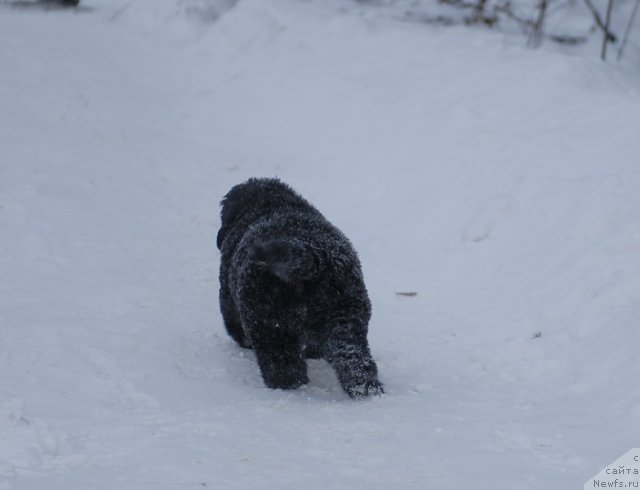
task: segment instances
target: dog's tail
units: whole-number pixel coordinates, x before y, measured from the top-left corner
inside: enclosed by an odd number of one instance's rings
[[[258,244],[253,247],[250,253],[250,259],[264,267],[270,272],[282,280],[289,283],[311,279],[318,274],[320,266],[320,261],[318,255],[309,246],[294,240],[270,240]]]

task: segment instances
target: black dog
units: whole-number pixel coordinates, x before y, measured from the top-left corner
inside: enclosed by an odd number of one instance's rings
[[[217,236],[217,245],[221,252],[220,279],[220,306],[227,331],[241,346],[254,349],[265,384],[271,388],[292,389],[308,382],[305,358],[324,358],[332,365],[345,392],[355,398],[383,394],[383,388],[377,376],[377,367],[370,353],[367,337],[371,308],[358,257],[349,240],[316,209],[287,185],[276,179],[252,179],[230,189],[222,201],[221,226]]]

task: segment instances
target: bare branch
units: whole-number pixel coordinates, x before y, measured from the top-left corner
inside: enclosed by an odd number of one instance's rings
[[[609,31],[611,17],[611,13],[614,0],[608,0],[606,16],[605,23],[605,28],[604,30],[605,34],[603,37],[603,41],[601,54],[601,58],[603,61],[606,60],[606,54],[607,46],[609,41],[609,37],[607,34]]]
[[[548,0],[540,0],[540,2],[538,5],[538,16],[536,20],[533,24],[531,33],[529,41],[532,46],[536,47],[540,45],[542,40],[543,28],[544,21],[548,5]]]
[[[605,33],[607,37],[610,42],[616,42],[617,39],[614,33],[610,32],[605,25],[597,10],[591,1],[592,0],[584,0],[587,6],[592,13],[597,26]]]
[[[510,2],[506,2],[505,4],[494,6],[494,12],[503,14],[507,17],[513,20],[517,23],[522,26],[525,31],[527,31],[533,27],[533,21],[529,19],[522,17],[513,12]]]
[[[640,0],[636,0],[636,2],[634,6],[628,23],[625,30],[619,51],[618,50],[617,60],[620,60],[622,56],[625,47],[633,24],[634,24],[636,15],[640,4]]]

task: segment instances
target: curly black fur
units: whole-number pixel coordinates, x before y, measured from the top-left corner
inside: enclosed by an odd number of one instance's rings
[[[271,388],[292,389],[308,382],[306,358],[323,358],[332,365],[345,392],[355,398],[383,394],[383,389],[366,339],[371,308],[358,257],[349,240],[316,209],[287,185],[276,179],[261,179],[253,178],[232,188],[222,200],[221,227],[217,236],[217,245],[221,252],[220,277],[220,306],[227,331],[241,346],[254,349],[265,384]]]

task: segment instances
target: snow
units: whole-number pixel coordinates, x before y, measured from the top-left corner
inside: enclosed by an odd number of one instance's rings
[[[344,1],[244,0],[237,2],[84,0],[79,11],[0,8],[0,278],[0,490],[196,488],[253,489],[277,488],[564,489],[577,487],[636,444],[639,436],[640,255],[640,95],[632,41],[625,63],[600,63],[590,45],[569,49],[548,44],[531,51],[519,35],[462,27],[438,27],[399,21],[385,11]],[[346,398],[327,364],[310,360],[310,384],[293,392],[265,389],[252,354],[237,347],[224,331],[217,303],[217,251],[218,201],[231,186],[251,176],[275,176],[289,182],[349,236],[359,251],[374,308],[369,339],[388,395],[361,403]]]

